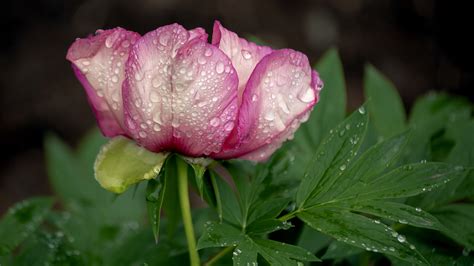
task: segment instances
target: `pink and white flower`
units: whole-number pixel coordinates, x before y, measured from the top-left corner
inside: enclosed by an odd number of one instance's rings
[[[322,84],[317,72],[312,70],[306,55],[290,49],[275,50],[246,41],[223,27],[217,20],[214,25],[211,44],[207,42],[208,37],[203,28],[188,30],[177,24],[163,26],[142,36],[137,33],[120,28],[99,31],[93,36],[75,41],[68,51],[67,58],[72,64],[75,74],[84,87],[102,133],[108,137],[121,135],[134,140],[140,145],[153,152],[174,151],[190,157],[207,157],[221,159],[239,158],[257,161],[265,160],[286,140],[292,136],[301,123],[307,119],[313,106],[317,103]]]

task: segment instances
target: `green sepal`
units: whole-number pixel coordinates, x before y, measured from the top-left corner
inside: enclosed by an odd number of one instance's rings
[[[159,173],[163,164],[169,153],[154,153],[149,151],[144,148],[139,146],[132,141],[124,137],[119,136],[112,139],[106,144],[102,146],[101,150],[97,156],[94,167],[96,179],[104,189],[118,194],[122,193],[129,187],[143,180],[148,180],[156,177]]]

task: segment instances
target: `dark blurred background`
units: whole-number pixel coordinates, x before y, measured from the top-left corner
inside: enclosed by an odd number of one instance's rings
[[[313,63],[330,47],[338,47],[343,60],[348,88],[349,108],[353,108],[362,102],[362,80],[364,64],[369,61],[388,76],[397,86],[408,109],[417,97],[431,90],[445,91],[473,99],[473,45],[470,1],[388,0],[334,0],[318,1],[224,0],[202,1],[180,0],[85,0],[47,0],[25,1],[3,1],[1,12],[2,39],[0,43],[0,102],[1,106],[0,127],[1,158],[0,171],[0,216],[12,203],[30,196],[51,193],[47,180],[43,152],[43,138],[47,132],[54,132],[73,146],[95,123],[84,93],[65,59],[67,49],[76,37],[84,37],[97,29],[120,26],[143,34],[162,25],[177,22],[188,28],[203,26],[210,35],[214,19],[218,19],[228,28],[243,36],[254,35],[276,47],[289,47],[305,52]]]

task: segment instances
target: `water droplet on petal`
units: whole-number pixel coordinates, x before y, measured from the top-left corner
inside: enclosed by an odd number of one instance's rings
[[[227,123],[226,123],[224,127],[225,130],[227,131],[231,131],[234,127],[234,123],[232,121]]]
[[[114,76],[112,76],[111,80],[113,81],[111,82],[117,83],[118,82],[118,78],[115,74]]]
[[[141,132],[140,130],[139,135],[141,138],[145,138],[147,136],[146,132],[142,131]]]
[[[212,49],[211,48],[207,48],[204,54],[205,56],[210,57],[213,53]]]
[[[265,120],[269,121],[273,121],[275,119],[275,115],[273,111],[274,110],[269,110],[269,111],[265,113],[264,118]]]
[[[139,81],[143,79],[144,75],[140,74],[142,73],[136,72],[134,76],[137,81]]]
[[[150,94],[150,101],[154,103],[158,102],[159,100],[159,96],[158,92],[154,91],[151,91]]]
[[[224,65],[222,62],[218,62],[216,65],[216,72],[219,74],[223,73],[224,71],[225,66]]]
[[[243,49],[242,48],[241,53],[244,59],[248,60],[252,58],[252,54],[247,50]]]
[[[159,37],[159,41],[162,46],[167,46],[168,42],[170,36],[167,34],[161,34]]]
[[[122,45],[122,47],[126,48],[130,46],[130,41],[128,40],[124,40],[121,45]]]
[[[301,101],[305,103],[309,103],[313,101],[315,98],[315,94],[313,90],[314,89],[308,88],[305,92],[299,95],[298,97]]]
[[[202,65],[203,65],[207,62],[205,58],[201,56],[201,57],[198,58],[198,63]]]
[[[86,66],[90,65],[90,61],[86,60],[82,61],[82,63],[85,67]]]
[[[160,125],[162,124],[161,116],[159,112],[155,112],[153,115],[152,120],[156,123]]]
[[[210,124],[211,126],[216,127],[220,124],[220,119],[216,117],[212,119],[211,118]]]

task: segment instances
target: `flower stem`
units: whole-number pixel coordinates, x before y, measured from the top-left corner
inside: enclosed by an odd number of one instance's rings
[[[180,203],[184,227],[188,246],[190,261],[191,266],[200,266],[200,260],[199,255],[196,248],[196,243],[193,226],[191,212],[188,190],[188,185],[187,164],[182,160],[178,158],[177,161],[178,186]]]

